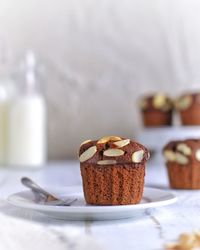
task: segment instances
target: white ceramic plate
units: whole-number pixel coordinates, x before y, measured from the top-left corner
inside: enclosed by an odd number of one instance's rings
[[[56,189],[47,189],[58,196],[65,199],[70,198],[77,198],[77,201],[70,206],[56,206],[42,205],[35,202],[33,193],[30,191],[25,191],[17,193],[12,195],[8,198],[8,202],[13,205],[18,207],[37,211],[50,217],[58,219],[71,220],[105,220],[122,219],[132,217],[137,217],[145,213],[145,209],[168,205],[174,203],[177,199],[174,194],[168,191],[152,188],[144,188],[144,192],[142,200],[139,204],[133,205],[106,206],[86,205],[83,195],[81,187],[75,187],[68,187]]]

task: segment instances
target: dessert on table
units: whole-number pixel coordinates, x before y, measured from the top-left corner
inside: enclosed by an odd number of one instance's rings
[[[175,107],[180,116],[180,118],[182,125],[200,125],[200,93],[196,92],[196,93],[185,94],[180,96],[175,102]]]
[[[145,127],[155,127],[170,126],[172,123],[173,103],[171,99],[165,95],[161,93],[156,93],[155,95],[151,95],[147,96],[141,98],[139,106],[142,114],[143,123]]]
[[[107,136],[97,140],[88,140],[82,143],[79,150],[80,169],[82,178],[84,195],[85,199],[88,204],[103,205],[120,205],[135,204],[139,203],[142,197],[144,184],[145,168],[146,161],[149,159],[149,151],[142,145],[132,140],[123,138],[118,136]]]
[[[169,181],[171,188],[182,189],[200,189],[200,140],[196,139],[188,139],[186,140],[178,140],[169,142],[163,149],[163,154],[165,159],[168,172]]]

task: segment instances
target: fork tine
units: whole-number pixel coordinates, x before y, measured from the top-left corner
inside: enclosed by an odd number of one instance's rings
[[[69,206],[78,199],[72,199],[68,198],[67,200],[64,200],[50,201],[43,203],[47,205],[62,206]]]
[[[74,202],[78,200],[76,197],[75,199],[68,203],[69,206],[74,203]]]

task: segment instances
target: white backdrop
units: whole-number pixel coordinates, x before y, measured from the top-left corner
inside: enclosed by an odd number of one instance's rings
[[[200,0],[100,0],[61,0],[57,1],[41,0],[0,0],[0,36],[6,40],[8,46],[14,50],[17,56],[23,54],[26,49],[32,48],[40,57],[46,68],[46,77],[44,82],[46,89],[49,108],[49,154],[51,158],[61,158],[72,157],[76,155],[78,145],[83,139],[94,138],[106,134],[117,134],[132,137],[140,123],[140,119],[135,104],[139,95],[151,91],[164,91],[175,96],[185,89],[200,88]]]

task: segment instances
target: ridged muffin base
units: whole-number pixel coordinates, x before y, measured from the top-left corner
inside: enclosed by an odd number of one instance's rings
[[[106,165],[101,165],[85,163],[81,163],[80,166],[83,185],[84,196],[87,203],[95,205],[122,205],[135,204],[139,203],[142,197],[144,185],[145,168],[145,164],[128,164]]]

